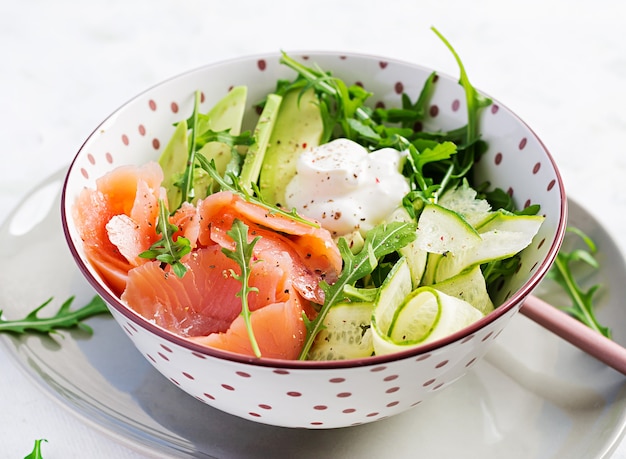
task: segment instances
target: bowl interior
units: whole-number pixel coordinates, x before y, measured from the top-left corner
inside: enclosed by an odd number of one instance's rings
[[[244,129],[252,129],[258,116],[256,106],[281,78],[292,79],[296,74],[279,63],[280,53],[260,56],[252,56],[202,67],[171,79],[149,89],[124,105],[104,121],[83,144],[68,171],[63,196],[63,222],[68,242],[80,268],[95,288],[116,308],[124,308],[105,285],[100,282],[98,274],[90,265],[82,249],[82,244],[71,219],[71,207],[82,187],[94,188],[97,178],[119,166],[129,164],[139,165],[158,158],[174,130],[174,123],[189,116],[192,110],[195,89],[203,93],[202,111],[207,111],[235,85],[248,86],[248,104],[244,121]],[[475,169],[479,180],[486,180],[512,194],[518,206],[539,204],[546,219],[532,245],[523,252],[521,269],[499,288],[494,303],[505,309],[517,306],[544,275],[558,250],[565,226],[565,195],[558,171],[549,154],[532,130],[501,104],[495,101],[493,105],[483,111],[480,119],[482,135],[490,147]],[[374,94],[370,104],[382,104],[388,107],[401,105],[401,93],[406,93],[415,101],[432,70],[415,65],[371,56],[333,53],[293,53],[292,57],[304,60],[307,65],[315,64],[350,83],[358,83]],[[442,129],[458,128],[466,123],[465,93],[455,78],[440,75],[431,104],[427,126]]]

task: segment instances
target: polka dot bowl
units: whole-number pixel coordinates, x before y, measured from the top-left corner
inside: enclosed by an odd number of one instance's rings
[[[559,173],[546,148],[529,127],[498,101],[482,112],[480,122],[482,134],[489,146],[477,165],[475,174],[510,193],[520,207],[538,203],[546,220],[532,244],[523,252],[521,269],[497,290],[496,310],[476,323],[439,341],[397,354],[350,361],[319,362],[255,359],[202,347],[162,329],[127,308],[102,281],[85,257],[78,234],[70,217],[72,204],[83,187],[94,188],[96,179],[117,166],[128,164],[139,165],[158,158],[173,132],[173,124],[191,114],[194,90],[203,91],[202,111],[206,111],[234,85],[247,85],[249,105],[244,118],[250,129],[257,114],[254,104],[274,88],[278,78],[293,78],[291,71],[279,63],[280,53],[231,60],[199,68],[156,85],[129,101],[97,127],[78,152],[68,171],[63,193],[62,215],[66,239],[81,272],[108,304],[111,312],[128,337],[151,364],[175,385],[200,401],[242,418],[271,425],[311,429],[345,427],[379,420],[415,407],[462,377],[485,353],[550,267],[560,247],[566,222],[566,201]],[[359,83],[374,94],[373,103],[390,107],[400,105],[401,93],[405,92],[415,100],[431,70],[413,64],[364,55],[312,52],[291,54],[310,65],[317,64],[349,83]],[[464,92],[455,79],[439,74],[429,111],[428,127],[447,129],[464,125],[466,117]]]

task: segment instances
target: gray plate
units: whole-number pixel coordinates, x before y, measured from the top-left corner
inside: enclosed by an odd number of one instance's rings
[[[355,458],[383,456],[445,458],[467,457],[496,458],[608,457],[620,441],[626,425],[626,379],[518,314],[499,337],[486,357],[457,383],[412,410],[389,419],[357,427],[323,431],[292,430],[252,423],[213,409],[179,390],[146,362],[111,317],[101,316],[87,321],[94,331],[93,337],[82,331],[65,332],[53,337],[36,335],[0,337],[0,343],[46,392],[69,407],[78,416],[120,441],[155,457],[330,457]],[[4,257],[0,269],[0,301],[6,319],[20,318],[50,297],[55,297],[49,309],[56,309],[67,297],[76,296],[76,305],[83,304],[94,294],[75,267],[63,238],[59,213],[59,193],[63,177],[62,170],[34,190],[0,229],[0,250]],[[617,247],[598,222],[575,203],[570,201],[570,222],[588,233],[599,244],[601,271],[586,275],[588,283],[602,282],[604,287],[599,296],[599,318],[613,327],[616,341],[626,343],[626,315],[621,307],[626,296],[626,267]],[[546,297],[552,293],[543,286]]]

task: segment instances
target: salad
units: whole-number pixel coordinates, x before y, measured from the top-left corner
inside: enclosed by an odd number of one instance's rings
[[[140,166],[121,166],[98,179],[96,189],[85,189],[75,202],[73,215],[90,261],[121,300],[147,319],[188,339],[207,346],[258,357],[325,360],[360,358],[390,353],[439,339],[475,322],[494,309],[490,290],[517,269],[519,252],[529,245],[544,220],[535,205],[519,210],[506,192],[472,180],[472,167],[487,146],[480,137],[479,113],[492,102],[474,90],[456,53],[441,36],[457,60],[467,103],[467,124],[448,132],[428,132],[421,128],[438,75],[431,73],[416,101],[403,94],[401,107],[386,108],[367,105],[372,94],[360,85],[349,86],[326,70],[304,65],[283,52],[281,63],[295,71],[293,80],[278,81],[275,89],[259,105],[259,118],[254,130],[241,132],[247,87],[235,87],[207,113],[199,113],[201,94],[196,92],[194,112],[176,124],[175,132],[158,159]]]

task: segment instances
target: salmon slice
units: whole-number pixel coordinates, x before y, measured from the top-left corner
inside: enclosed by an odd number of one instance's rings
[[[123,166],[112,171],[97,181],[95,190],[82,190],[73,210],[76,225],[85,245],[85,252],[92,264],[115,293],[132,309],[154,323],[174,333],[217,348],[252,355],[252,349],[242,315],[241,282],[232,276],[241,274],[241,267],[222,251],[237,247],[229,234],[235,220],[239,219],[247,225],[249,242],[257,237],[249,281],[254,290],[247,295],[255,335],[265,357],[292,359],[298,356],[306,335],[303,313],[313,320],[316,314],[314,303],[321,304],[324,300],[320,282],[336,280],[342,267],[341,255],[327,230],[272,213],[229,192],[215,193],[193,205],[185,202],[169,219],[179,229],[172,238],[186,237],[194,249],[181,260],[189,268],[184,276],[178,277],[168,265],[138,257],[161,237],[156,232],[159,199],[165,197],[165,191],[161,186],[163,174],[158,163],[149,163],[143,166]]]
[[[241,312],[241,299],[236,295],[241,289],[241,283],[232,277],[232,271],[239,275],[241,271],[237,263],[226,256],[218,244],[196,250],[186,263],[189,269],[181,279],[168,269],[163,269],[158,261],[148,263],[129,271],[126,289],[120,298],[135,311],[164,328],[184,336],[200,336],[218,332],[225,332]],[[249,285],[259,290],[248,295],[249,310],[256,310],[271,304],[287,301],[294,295],[290,280],[292,263],[288,256],[280,251],[270,249],[263,252],[260,259],[252,265]]]
[[[303,309],[297,296],[293,296],[285,303],[275,303],[253,312],[250,317],[252,329],[262,357],[266,358],[287,359],[293,360],[298,358],[306,337],[306,328],[302,317]],[[190,340],[203,345],[244,355],[254,356],[254,354],[243,316],[238,316],[225,333],[216,333],[203,337],[195,337]]]
[[[232,204],[234,211],[240,214],[243,219],[261,226],[283,234],[292,242],[292,246],[298,253],[316,272],[324,274],[328,282],[334,282],[342,268],[342,259],[335,243],[332,239],[331,233],[320,226],[318,221],[310,220],[316,226],[298,221],[283,215],[271,212],[262,207],[246,201],[238,196],[234,196]]]
[[[89,260],[116,294],[121,294],[125,284],[126,271],[147,261],[139,257],[140,253],[148,249],[158,238],[156,231],[156,223],[158,216],[158,199],[164,195],[164,190],[159,186],[164,176],[158,163],[153,162],[140,166],[121,166],[108,173],[96,181],[96,189],[83,189],[79,195],[72,210],[77,229],[84,244],[85,252]]]
[[[255,227],[253,223],[248,232],[249,243],[254,237],[261,237],[257,243],[257,257],[262,258],[265,251],[269,249],[278,251],[288,256],[291,263],[293,285],[303,297],[318,304],[322,304],[324,300],[324,293],[320,286],[320,281],[326,276],[314,270],[308,265],[307,260],[303,260],[294,248],[292,242],[284,236],[271,230]],[[225,209],[219,220],[212,222],[210,231],[211,241],[232,250],[235,244],[227,233],[232,226],[235,219],[239,217],[231,212],[229,207]]]
[[[131,267],[126,260],[114,251],[109,252],[103,251],[100,247],[88,246],[84,246],[85,253],[94,268],[105,281],[112,291],[118,296],[122,293],[126,286],[126,282],[128,277],[128,272]]]
[[[170,218],[170,222],[178,227],[180,229],[174,234],[173,239],[175,240],[179,237],[184,237],[190,241],[191,247],[193,249],[197,247],[197,243],[200,230],[200,218],[198,210],[195,206],[190,203],[186,202],[181,205],[181,207]]]
[[[155,200],[148,196],[142,195],[147,192],[159,197],[161,195],[160,190],[163,179],[163,171],[157,162],[151,161],[140,166],[128,165],[120,166],[101,177],[96,182],[96,189],[105,196],[113,214],[126,214],[137,220],[142,220],[144,215],[149,215],[151,220],[158,215],[158,210],[149,204]],[[142,182],[146,184],[145,188],[139,189],[137,185]],[[146,199],[145,204],[141,199]]]
[[[225,247],[229,238],[226,234],[232,226],[234,219],[240,219],[250,227],[250,233],[274,240],[278,243],[296,259],[300,261],[300,273],[306,280],[306,287],[300,291],[305,297],[319,303],[323,303],[323,293],[319,287],[319,282],[324,279],[329,283],[335,283],[342,268],[342,261],[340,253],[327,230],[288,218],[279,214],[273,214],[262,207],[246,201],[236,195],[224,191],[209,196],[198,204],[200,219],[200,230],[198,238],[200,244],[209,244],[216,241]]]
[[[252,204],[238,197],[232,203],[233,211],[240,214],[242,218],[261,227],[270,229],[282,235],[293,249],[306,264],[312,270],[330,283],[335,282],[342,267],[342,259],[335,243],[332,239],[330,232],[320,227],[298,221],[279,214],[272,213],[260,206]],[[311,220],[314,224],[319,225],[319,223]]]

